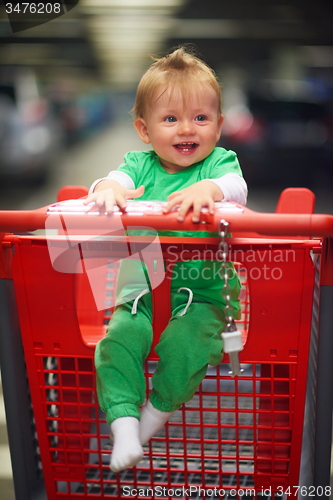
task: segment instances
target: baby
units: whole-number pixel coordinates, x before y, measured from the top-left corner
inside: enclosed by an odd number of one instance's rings
[[[159,359],[152,381],[153,388],[145,405],[146,384],[142,366],[150,351],[153,337],[151,291],[139,289],[135,298],[118,304],[108,327],[106,337],[97,344],[95,358],[99,402],[109,424],[114,442],[110,466],[113,471],[117,472],[135,465],[143,458],[143,446],[166,423],[174,411],[191,399],[206,373],[208,365],[218,365],[222,360],[223,344],[221,335],[226,323],[224,311],[225,303],[222,293],[223,280],[213,269],[217,262],[195,260],[175,264],[171,286],[171,318],[155,350]],[[214,214],[214,201],[229,200],[245,205],[247,188],[235,153],[215,146],[220,137],[223,122],[220,87],[213,70],[184,47],[180,47],[165,57],[156,60],[142,77],[138,87],[134,109],[134,126],[143,143],[153,146],[151,150],[144,152],[134,151],[127,154],[122,165],[106,177],[95,182],[85,203],[93,202],[101,209],[111,214],[115,205],[125,209],[127,199],[154,200],[166,200],[165,213],[178,206],[179,235],[182,236],[181,223],[191,209],[193,222],[198,222],[203,206]],[[239,280],[235,273],[229,284],[232,290],[231,300],[236,316],[239,310]]]

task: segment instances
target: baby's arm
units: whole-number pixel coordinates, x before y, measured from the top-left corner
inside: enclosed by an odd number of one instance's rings
[[[96,186],[94,192],[89,195],[84,202],[84,204],[88,204],[94,202],[101,211],[105,206],[105,212],[111,214],[113,211],[114,205],[118,205],[123,210],[126,206],[126,200],[136,198],[142,196],[144,192],[144,185],[136,189],[129,189],[123,186],[117,181],[109,179],[102,179]]]

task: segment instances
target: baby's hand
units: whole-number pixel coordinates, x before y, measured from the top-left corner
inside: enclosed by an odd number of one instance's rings
[[[84,205],[88,205],[89,203],[94,202],[101,212],[103,209],[108,213],[113,213],[113,208],[116,203],[115,196],[113,189],[109,188],[95,192],[89,195],[84,201]]]
[[[213,214],[215,210],[214,200],[217,201],[223,199],[223,194],[219,188],[212,182],[200,181],[182,190],[175,192],[168,196],[168,203],[163,212],[168,212],[177,205],[179,204],[178,221],[183,221],[188,211],[193,208],[192,222],[199,222],[201,209],[204,207],[208,207],[209,213]]]
[[[113,213],[114,206],[117,205],[123,210],[126,208],[126,200],[136,198],[142,196],[144,192],[144,186],[140,186],[139,188],[132,190],[122,187],[119,183],[114,183],[118,185],[104,189],[101,189],[89,195],[83,203],[86,205],[92,202],[94,202],[102,213],[103,209],[104,211],[109,214]]]

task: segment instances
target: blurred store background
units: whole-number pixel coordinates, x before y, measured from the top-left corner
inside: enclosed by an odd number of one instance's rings
[[[317,195],[319,206],[333,208],[331,189],[333,174],[333,4],[326,0],[318,0],[315,5],[309,0],[204,0],[80,0],[78,5],[64,15],[48,23],[13,34],[3,5],[0,12],[0,204],[2,208],[18,206],[53,182],[63,163],[76,150],[87,146],[91,140],[108,130],[111,138],[119,124],[131,126],[130,111],[137,82],[150,61],[149,54],[160,54],[180,43],[193,43],[203,57],[216,71],[223,83],[225,122],[221,144],[237,151],[250,191],[250,203],[270,192],[276,193],[288,186],[303,186],[311,188]],[[111,155],[105,160],[97,155],[89,169],[89,178],[81,179],[79,171],[67,179],[75,183],[90,183],[95,176],[95,169],[101,166],[102,173],[117,167]],[[132,148],[131,142],[124,140],[124,152]]]
[[[55,201],[57,190],[64,184],[90,184],[96,178],[117,167],[126,151],[142,147],[132,129],[130,112],[138,79],[151,61],[148,54],[160,54],[181,43],[194,43],[202,56],[215,70],[223,83],[225,124],[220,144],[237,152],[249,187],[249,208],[261,211],[274,211],[279,192],[286,187],[295,186],[308,187],[315,192],[317,199],[316,212],[333,212],[333,4],[328,0],[126,0],[80,0],[77,6],[62,16],[46,24],[13,34],[3,4],[0,12],[0,209],[35,208]],[[4,415],[0,412],[0,497],[4,500],[13,500],[9,466],[4,466],[8,451],[5,444]]]

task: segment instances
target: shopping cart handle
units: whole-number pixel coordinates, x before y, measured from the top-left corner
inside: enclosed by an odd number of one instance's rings
[[[233,203],[216,203],[215,214],[210,214],[207,209],[202,211],[199,223],[193,223],[190,211],[183,222],[177,221],[177,211],[166,214],[162,212],[163,202],[152,202],[149,209],[146,202],[132,201],[124,212],[117,210],[111,215],[101,214],[84,205],[82,200],[70,200],[75,202],[76,209],[72,210],[68,201],[34,210],[24,210],[0,211],[0,232],[6,232],[23,233],[45,228],[46,220],[48,228],[59,229],[59,218],[69,227],[86,231],[100,229],[105,231],[108,227],[112,228],[115,218],[121,218],[122,227],[144,226],[153,228],[157,230],[180,230],[218,232],[221,219],[227,219],[231,233],[242,232],[254,232],[262,235],[281,236],[311,236],[324,237],[333,236],[333,215],[325,214],[303,214],[259,213]],[[152,204],[157,203],[157,208]],[[83,209],[78,211],[78,206]]]

